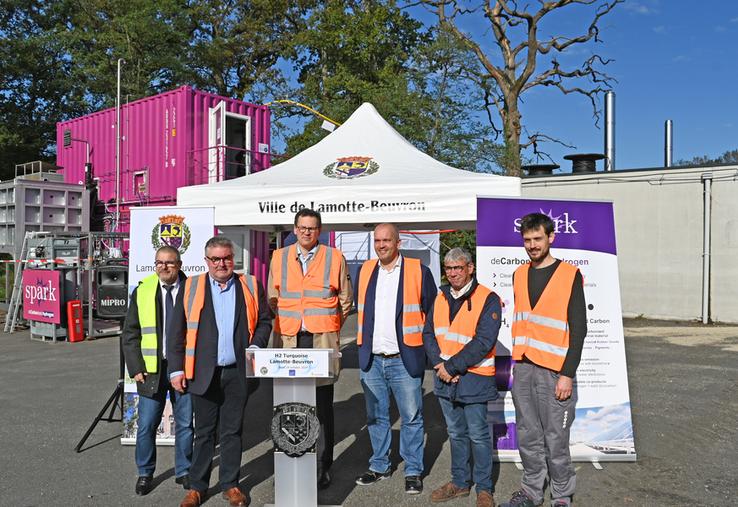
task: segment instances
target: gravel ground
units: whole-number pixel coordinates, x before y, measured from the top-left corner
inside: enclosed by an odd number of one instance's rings
[[[601,471],[586,463],[577,463],[578,481],[577,505],[679,506],[684,505],[738,505],[738,452],[738,327],[632,319],[625,321],[627,360],[638,462],[632,463],[604,463]],[[119,445],[120,423],[100,422],[80,454],[73,449],[117,384],[118,338],[106,338],[73,344],[32,342],[26,330],[0,336],[0,470],[0,506],[125,506],[178,505],[184,492],[173,480],[173,449],[160,447],[154,492],[139,498],[132,492],[136,476],[132,447]],[[450,456],[440,409],[431,390],[430,374],[425,379],[425,415],[427,431],[425,493],[411,499],[403,493],[402,465],[391,479],[371,487],[356,486],[353,479],[366,469],[370,448],[365,426],[365,411],[358,374],[355,348],[350,328],[344,338],[344,370],[336,389],[336,459],[333,485],[318,497],[323,504],[409,506],[429,504],[430,490],[449,480]],[[271,384],[265,381],[248,403],[244,437],[247,450],[242,459],[242,486],[252,494],[254,507],[273,501],[273,467],[271,444],[267,431],[271,404]],[[517,485],[521,474],[512,463],[495,466],[496,499],[503,502]],[[226,505],[213,486],[207,505]],[[446,504],[452,506],[473,505],[475,495]],[[400,426],[396,423],[393,454],[397,457],[397,434]]]

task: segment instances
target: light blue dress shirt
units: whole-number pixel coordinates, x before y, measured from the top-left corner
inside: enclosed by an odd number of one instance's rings
[[[301,248],[297,244],[297,259],[301,264],[303,276],[307,273],[308,264],[314,257],[319,247],[319,243],[317,243],[312,249],[308,251],[306,255],[303,255]],[[304,316],[301,325],[301,331],[307,331],[304,324]]]
[[[213,306],[218,332],[218,345],[217,364],[220,366],[228,366],[236,363],[236,359],[233,340],[235,321],[235,313],[236,291],[234,283],[236,277],[231,277],[228,281],[225,288],[221,288],[220,283],[216,281],[209,276]]]
[[[312,260],[316,253],[320,243],[316,243],[316,245],[303,256],[301,248],[300,249],[299,244],[296,249],[297,251],[297,257],[300,263],[301,263],[303,275],[306,274],[309,261]]]

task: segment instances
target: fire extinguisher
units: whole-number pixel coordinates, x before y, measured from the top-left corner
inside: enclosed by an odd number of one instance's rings
[[[67,316],[68,324],[67,328],[68,332],[68,342],[78,342],[84,340],[84,335],[82,311],[82,305],[80,300],[71,300],[67,302]]]

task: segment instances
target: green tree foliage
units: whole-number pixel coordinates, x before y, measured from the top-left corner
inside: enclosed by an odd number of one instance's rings
[[[188,15],[191,33],[187,51],[187,65],[182,76],[184,81],[200,89],[230,97],[243,98],[254,94],[254,88],[261,86],[267,88],[267,93],[284,86],[285,79],[281,70],[277,65],[280,59],[288,56],[293,48],[295,35],[305,29],[305,13],[314,2],[310,0],[253,0],[249,1],[231,0],[201,0],[190,4]]]
[[[468,78],[478,64],[468,50],[455,39],[443,31],[433,30],[433,41],[419,49],[412,72],[415,82],[423,92],[427,110],[423,115],[422,122],[418,124],[415,142],[419,148],[433,157],[455,167],[482,172],[501,172],[504,152],[502,146],[494,141],[497,136],[489,123],[485,121],[486,111],[479,106],[483,103],[481,88],[469,88]]]
[[[285,82],[277,62],[294,47],[292,37],[304,26],[305,12],[312,1],[262,0],[247,1],[176,0],[0,0],[0,179],[12,176],[13,164],[36,159],[53,159],[55,123],[114,105],[116,96],[117,62],[122,57],[121,94],[124,102],[166,91],[185,84],[224,95],[245,98],[259,86],[275,88]]]
[[[428,37],[421,30],[421,25],[392,5],[376,1],[355,2],[350,0],[326,2],[312,10],[307,19],[307,27],[296,37],[292,62],[297,76],[297,86],[294,92],[296,99],[317,109],[330,118],[343,122],[362,102],[371,102],[402,134],[407,116],[417,102],[418,96],[409,87],[407,75],[411,55]],[[287,154],[295,154],[318,141],[325,133],[318,128],[322,120],[314,117],[304,131],[288,140]]]
[[[738,149],[734,149],[725,152],[721,155],[717,157],[711,157],[707,155],[694,157],[689,160],[680,160],[675,163],[675,166],[708,166],[726,164],[738,164]]]
[[[293,93],[298,99],[341,123],[363,102],[371,102],[383,117],[406,138],[428,154],[451,165],[472,170],[495,171],[499,147],[491,142],[491,130],[476,118],[474,107],[479,101],[458,78],[465,48],[434,30],[428,30],[392,2],[344,0],[326,3],[311,11],[305,30],[296,37],[294,64],[298,85]],[[304,129],[287,139],[287,155],[293,155],[314,144],[327,134],[319,128],[323,120],[311,116]]]
[[[178,85],[186,62],[181,58],[188,42],[189,23],[187,17],[187,3],[183,0],[86,0],[66,2],[66,20],[55,28],[73,64],[71,69],[74,80],[83,87],[88,110],[92,111],[115,104],[118,58],[124,59],[121,76],[121,93],[123,101],[133,100],[168,90]]]
[[[82,96],[71,75],[72,64],[63,45],[58,39],[56,28],[63,15],[59,2],[48,2],[21,0],[1,0],[0,5],[0,180],[14,177],[14,164],[36,160],[52,160],[55,137],[55,122],[84,110]]]
[[[440,253],[442,263],[446,253],[453,248],[459,247],[464,249],[471,253],[474,258],[476,254],[476,231],[461,230],[450,232],[442,232],[440,238],[441,246]]]

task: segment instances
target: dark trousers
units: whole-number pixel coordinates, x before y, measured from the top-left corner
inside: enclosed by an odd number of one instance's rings
[[[248,394],[239,378],[238,369],[233,365],[228,367],[217,367],[207,391],[202,395],[192,394],[194,413],[194,444],[192,464],[190,468],[190,481],[193,489],[203,492],[208,489],[216,440],[216,430],[219,436],[220,452],[219,481],[222,492],[238,485],[242,451],[241,440],[244,410],[248,398]]]
[[[330,470],[333,462],[334,434],[334,412],[333,408],[334,388],[334,384],[319,386],[316,389],[316,414],[320,423],[320,433],[316,444],[318,472]],[[312,333],[300,331],[297,336],[297,348],[313,348],[313,337]]]

